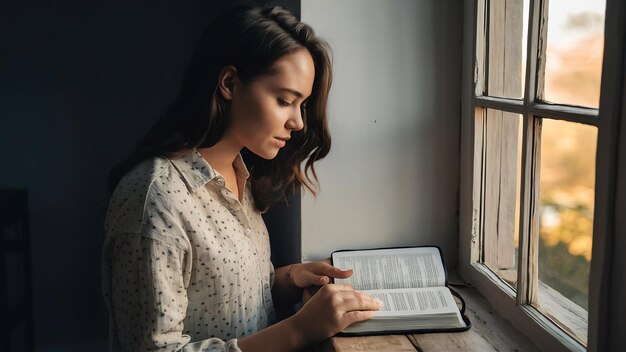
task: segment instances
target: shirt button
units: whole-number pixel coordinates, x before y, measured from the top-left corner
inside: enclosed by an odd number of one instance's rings
[[[252,231],[250,230],[252,229],[246,229],[246,234],[249,235],[250,235]]]
[[[218,185],[219,185],[223,186],[224,184],[224,179],[220,177],[220,178],[217,179],[217,181]]]

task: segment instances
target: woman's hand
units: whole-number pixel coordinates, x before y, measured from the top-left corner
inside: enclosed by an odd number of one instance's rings
[[[238,346],[244,351],[252,351],[281,350],[288,351],[299,350],[314,343],[318,343],[344,329],[350,324],[371,318],[374,312],[382,308],[382,303],[365,294],[353,290],[349,285],[335,284],[329,284],[323,286],[296,314],[256,333],[242,338],[238,340]]]
[[[329,284],[324,286],[291,318],[296,330],[307,344],[321,341],[334,335],[353,323],[371,318],[374,312],[382,308],[382,302],[367,295],[354,290],[351,286],[342,284]]]
[[[352,274],[352,269],[342,270],[330,264],[330,259],[326,259],[318,262],[296,264],[292,264],[289,273],[293,284],[300,288],[307,288],[311,286],[322,286],[331,283],[331,278],[349,278]]]
[[[349,278],[352,274],[352,270],[344,270],[334,267],[330,264],[330,259],[326,259],[318,262],[293,264],[277,268],[275,272],[275,279],[272,291],[275,307],[281,308],[290,307],[298,301],[302,300],[306,301],[318,288],[331,282],[333,278]]]

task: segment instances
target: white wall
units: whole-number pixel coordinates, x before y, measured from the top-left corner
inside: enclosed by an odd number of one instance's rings
[[[457,262],[459,166],[461,50],[463,1],[411,0],[341,0],[303,0],[301,4],[302,21],[312,25],[317,34],[329,42],[334,52],[334,80],[329,106],[329,114],[333,145],[329,156],[317,164],[322,193],[316,199],[307,193],[302,200],[302,244],[303,260],[326,258],[335,249],[430,244],[441,246],[448,267],[455,267]]]

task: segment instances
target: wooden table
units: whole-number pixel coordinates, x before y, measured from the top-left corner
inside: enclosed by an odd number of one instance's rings
[[[467,287],[463,288],[455,288],[465,300],[467,305],[466,313],[472,323],[472,328],[466,332],[454,333],[441,333],[406,335],[397,335],[354,337],[335,337],[328,340],[318,347],[317,351],[327,352],[388,351],[424,352],[437,351],[478,351],[482,352],[497,351],[538,351],[537,347],[528,339],[497,314],[485,299],[473,288]]]

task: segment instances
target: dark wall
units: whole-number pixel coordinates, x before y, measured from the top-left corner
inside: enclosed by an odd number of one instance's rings
[[[35,342],[38,350],[69,350],[69,346],[105,340],[107,332],[107,317],[100,290],[100,262],[103,220],[107,204],[107,177],[110,167],[125,156],[137,140],[163,112],[176,93],[191,51],[202,30],[214,16],[230,6],[257,1],[132,1],[122,2],[73,0],[53,5],[49,2],[5,5],[0,6],[0,147],[1,173],[0,188],[24,188],[28,191],[29,203],[34,294]],[[267,217],[273,240],[281,246],[274,258],[279,264],[299,258],[299,200],[297,206],[287,212],[288,220],[283,222],[285,209]],[[300,17],[300,1],[273,1],[288,8]]]

